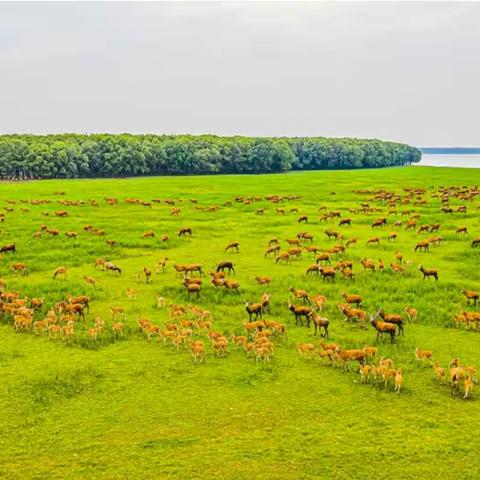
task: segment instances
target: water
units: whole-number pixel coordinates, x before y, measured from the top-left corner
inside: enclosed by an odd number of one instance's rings
[[[446,154],[448,155],[423,154],[420,162],[413,165],[424,166],[447,167],[470,168],[480,168],[480,155],[476,154],[467,154],[463,155],[459,154]]]

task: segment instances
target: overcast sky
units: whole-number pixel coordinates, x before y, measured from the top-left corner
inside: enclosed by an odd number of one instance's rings
[[[371,137],[401,141],[416,145],[480,145],[480,3],[114,3],[0,3],[0,132],[54,133],[59,132],[206,133],[281,136],[340,136]]]

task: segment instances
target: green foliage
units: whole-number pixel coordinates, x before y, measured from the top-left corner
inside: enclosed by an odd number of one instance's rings
[[[119,135],[97,134],[92,135],[61,134],[44,136],[24,135],[0,135],[0,178],[11,179],[106,177],[121,177],[182,174],[251,173],[274,173],[292,170],[309,170],[381,167],[407,165],[419,161],[422,154],[417,149],[403,144],[374,140],[339,138],[265,138],[202,136],[180,135],[176,136],[138,135],[123,134]]]
[[[480,333],[452,326],[452,315],[467,307],[461,289],[480,290],[480,248],[470,248],[472,238],[480,234],[478,199],[467,203],[468,214],[442,214],[440,199],[431,198],[425,206],[400,205],[398,211],[413,209],[421,215],[419,223],[440,223],[445,242],[426,253],[413,251],[420,234],[399,228],[397,243],[385,240],[395,220],[409,218],[392,215],[386,228],[372,231],[371,222],[387,212],[352,214],[347,209],[357,208],[365,197],[354,190],[383,188],[401,193],[405,187],[423,187],[432,192],[441,185],[479,185],[479,171],[415,167],[364,171],[300,172],[277,175],[142,178],[1,183],[0,206],[10,199],[16,202],[1,224],[0,243],[16,242],[18,253],[4,255],[0,262],[0,277],[23,296],[44,297],[46,306],[34,318],[41,318],[51,306],[69,294],[91,296],[91,311],[71,342],[31,333],[15,333],[7,316],[0,323],[0,478],[11,480],[58,479],[256,479],[308,480],[423,479],[475,480],[479,478],[480,386],[475,385],[471,401],[451,396],[448,387],[433,380],[431,367],[415,365],[414,348],[431,349],[440,365],[446,368],[453,357],[480,368]],[[378,342],[379,355],[390,358],[403,369],[404,385],[399,395],[372,384],[361,385],[355,367],[345,374],[318,359],[302,360],[295,349],[298,342],[319,343],[311,328],[296,327],[287,306],[291,286],[328,297],[322,314],[330,320],[330,340],[352,348],[375,344],[375,332],[344,321],[337,308],[342,291],[361,294],[368,313],[383,306],[386,311],[401,313],[408,304],[419,310],[417,324],[408,323],[398,343]],[[243,333],[242,322],[247,318],[242,300],[257,301],[264,290],[272,293],[270,318],[286,324],[287,338],[276,340],[271,364],[259,363],[232,346],[226,358],[215,358],[208,341],[205,364],[194,365],[187,349],[177,350],[153,339],[150,343],[138,332],[137,317],[148,318],[160,326],[168,319],[166,310],[155,308],[157,294],[176,304],[193,303],[213,312],[214,329],[226,334]],[[309,231],[322,251],[335,244],[323,235],[326,227],[360,239],[344,256],[354,262],[355,283],[340,278],[329,284],[304,272],[313,259],[309,254],[286,266],[263,257],[267,241],[275,235],[283,243],[300,231]],[[200,298],[188,298],[172,268],[174,262],[201,262],[207,271],[222,259],[235,262],[240,294],[213,288],[205,278]],[[110,338],[110,306],[125,306],[125,338]],[[135,197],[144,200],[172,198],[180,201],[181,215],[171,217],[169,204],[155,202],[151,208],[123,203],[123,199]],[[165,273],[154,274],[151,285],[137,281],[136,274],[144,267],[152,268],[164,256],[171,258]],[[338,227],[338,219],[319,222],[321,204],[352,218],[352,227]],[[280,204],[287,213],[279,216],[265,195],[302,195],[299,200]],[[106,320],[106,331],[95,344],[85,336],[97,315]],[[96,257],[104,257],[123,268],[121,277],[94,269]],[[358,263],[362,257],[385,260],[386,272],[363,272]],[[404,254],[405,275],[395,275],[387,270],[396,250]],[[419,263],[439,269],[440,281],[424,281],[416,268]],[[59,237],[31,238],[42,223],[62,231]],[[234,202],[230,208],[221,205],[237,195],[261,197],[250,205]],[[31,273],[25,277],[10,273],[11,262],[26,262]],[[58,200],[96,200],[100,207],[59,205]],[[61,264],[69,268],[67,279],[52,280],[53,270]],[[82,230],[86,223],[106,230],[106,237],[98,237]],[[266,288],[255,284],[255,275],[270,275],[274,281]],[[192,238],[177,237],[176,232],[185,225],[193,228]],[[223,251],[230,241],[240,241],[240,253]],[[453,233],[461,224],[469,227],[470,237]],[[383,238],[379,246],[365,244],[372,234]],[[35,199],[53,200],[44,206],[21,202]],[[83,275],[96,277],[96,288],[84,283]],[[126,298],[127,287],[138,289],[137,299]],[[299,214],[309,215],[309,224],[297,224]],[[70,215],[61,219],[52,213],[62,208]],[[64,231],[77,230],[77,239],[65,238]],[[118,205],[107,205],[104,198],[119,197]],[[111,250],[104,239],[116,239],[119,245]],[[156,238],[142,238],[146,230],[155,230]],[[216,204],[218,212],[195,209]],[[169,242],[160,242],[161,233],[170,235]],[[266,208],[265,215],[255,215],[256,208]],[[452,198],[453,208],[465,202]],[[299,213],[287,212],[297,206]]]

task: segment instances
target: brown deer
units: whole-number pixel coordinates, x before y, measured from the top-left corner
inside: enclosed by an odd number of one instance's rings
[[[423,279],[430,277],[436,278],[435,279],[437,282],[438,280],[438,270],[434,269],[428,269],[424,267],[421,265],[420,264],[418,268],[423,274]]]
[[[250,303],[246,301],[244,301],[245,307],[247,312],[249,316],[249,320],[251,323],[252,319],[252,316],[255,315],[255,319],[261,318],[263,314],[263,307],[261,303]]]
[[[475,304],[473,305],[477,305],[479,298],[480,294],[476,291],[468,290],[462,290],[463,295],[466,297],[467,301],[467,304],[470,300],[471,301]]]
[[[301,305],[300,306],[294,305],[292,305],[289,301],[288,305],[288,309],[294,314],[295,318],[296,325],[301,324],[299,325],[303,325],[302,317],[304,317],[306,321],[307,328],[310,324],[310,320],[313,313],[313,310],[309,307]]]
[[[238,242],[230,242],[226,247],[224,251],[226,252],[230,250],[234,250],[238,252],[239,252],[239,247],[240,243]]]
[[[374,327],[377,332],[376,342],[382,337],[382,336],[386,334],[390,336],[390,338],[392,345],[395,341],[395,337],[397,332],[397,325],[390,323],[382,321],[376,319],[378,313],[371,316],[370,319],[370,324]]]

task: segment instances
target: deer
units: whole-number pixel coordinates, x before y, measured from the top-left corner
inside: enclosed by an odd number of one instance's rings
[[[367,245],[372,244],[380,245],[380,237],[376,236],[374,237],[372,237],[366,241]]]
[[[225,279],[223,282],[223,287],[228,290],[234,290],[238,292],[239,286],[240,288],[240,284],[239,282],[235,280]]]
[[[26,276],[28,272],[27,269],[27,265],[24,263],[15,263],[11,264],[11,269],[13,273],[20,273]]]
[[[392,241],[395,242],[398,236],[396,232],[390,232],[388,235],[387,239],[388,241]]]
[[[382,337],[382,336],[386,334],[390,336],[391,344],[395,343],[395,338],[397,331],[397,325],[390,323],[382,321],[377,320],[378,313],[370,316],[370,324],[374,327],[377,332],[376,342]]]
[[[446,376],[445,373],[445,369],[439,366],[438,362],[435,362],[433,368],[434,372],[434,376],[439,382],[443,384],[445,381]]]
[[[405,308],[405,313],[406,313],[409,320],[410,321],[413,323],[415,323],[418,315],[417,309],[411,306],[410,305],[409,307]]]
[[[367,355],[363,350],[357,349],[344,350],[340,348],[338,351],[338,356],[341,361],[343,366],[342,369],[344,372],[349,370],[348,363],[352,361],[358,361],[360,365],[364,365]]]
[[[169,259],[168,257],[164,257],[157,263],[156,268],[156,273],[159,273],[161,268],[161,272],[164,273],[165,273],[166,267]]]
[[[349,218],[343,218],[345,219],[341,219],[338,225],[341,227],[342,226],[351,226],[351,224],[352,220]]]
[[[429,251],[429,247],[430,241],[428,240],[423,240],[419,242],[418,242],[415,247],[415,252],[418,250],[424,250],[422,251],[427,252]]]
[[[271,245],[273,246],[269,246],[265,252],[264,257],[265,258],[272,254],[278,255],[279,251],[280,253],[281,247],[278,245]]]
[[[288,289],[290,291],[295,298],[300,299],[304,302],[309,303],[310,305],[311,302],[309,298],[308,292],[306,290],[296,289],[292,287]]]
[[[277,257],[275,263],[276,264],[280,261],[284,261],[287,263],[291,262],[291,256],[289,252],[283,251],[285,252],[280,252]]]
[[[17,253],[16,246],[16,244],[12,243],[11,244],[7,244],[3,245],[0,249],[0,252],[1,254],[6,253]]]
[[[315,351],[315,345],[310,343],[306,343],[308,344],[297,344],[297,350],[302,357],[305,358],[312,358],[312,356]]]
[[[476,238],[472,240],[471,244],[472,248],[474,248],[478,247],[479,244],[480,246],[480,237],[476,237]],[[0,252],[1,253],[2,253],[1,249]]]
[[[421,265],[420,264],[418,268],[423,274],[423,280],[425,280],[425,278],[433,277],[437,282],[438,280],[438,270],[434,269],[429,269],[425,268]]]
[[[301,305],[300,306],[294,305],[289,302],[288,305],[288,309],[293,313],[295,317],[295,321],[296,325],[303,325],[302,318],[303,316],[306,320],[306,326],[309,327],[311,317],[314,311],[309,307]]]
[[[316,263],[318,264],[322,262],[329,264],[331,263],[330,256],[330,254],[326,252],[325,252],[316,256]]]
[[[180,229],[178,235],[179,237],[186,236],[186,235],[191,236],[192,234],[193,233],[191,228],[189,227],[184,227]]]
[[[463,295],[466,297],[467,303],[467,305],[469,301],[471,301],[475,304],[473,305],[477,305],[480,296],[479,293],[477,291],[467,290],[463,289],[465,290],[462,290]]]
[[[66,278],[68,269],[65,267],[57,267],[54,272],[53,277],[55,280],[58,276],[62,276],[64,278]]]
[[[398,394],[399,394],[403,383],[403,378],[402,369],[398,369],[395,374],[394,381],[395,382],[394,391]]]
[[[262,313],[265,313],[270,312],[270,294],[266,293],[263,293],[261,297],[260,302],[262,306]]]
[[[232,262],[228,261],[222,261],[217,265],[216,270],[216,272],[223,272],[226,270],[228,270],[228,274],[230,275],[232,271],[235,275],[235,270],[234,265]]]
[[[381,308],[378,313],[384,322],[396,324],[398,328],[398,335],[402,334],[404,336],[403,322],[403,318],[398,314],[386,314],[383,308]]]
[[[323,329],[323,333],[321,333],[321,336],[328,339],[328,334],[329,320],[326,318],[319,315],[315,313],[313,313],[311,317],[313,325],[314,325],[314,335],[317,335],[317,330]]]
[[[121,275],[122,271],[120,268],[111,262],[106,262],[105,265],[106,270],[109,271],[118,273],[118,275]]]
[[[428,350],[422,350],[417,347],[415,350],[415,357],[418,365],[419,360],[420,361],[427,361],[431,363],[433,359],[433,352]]]
[[[337,305],[338,309],[344,316],[344,321],[349,321],[357,319],[360,321],[360,327],[365,328],[366,314],[365,310],[352,308],[349,304],[344,304],[342,305]]]
[[[381,227],[387,224],[387,222],[386,218],[380,218],[378,219],[372,223],[371,227],[372,229],[374,228]]]
[[[224,251],[227,252],[231,250],[235,250],[235,251],[239,252],[239,247],[240,243],[238,242],[230,242],[226,247]]]
[[[336,273],[334,269],[335,268],[319,266],[318,270],[319,272],[322,276],[323,281],[327,281],[329,279],[333,282],[335,281],[335,277]]]
[[[357,308],[359,308],[362,302],[362,299],[360,295],[354,294],[347,294],[343,292],[342,291],[342,296],[348,304],[352,304],[356,305]]]
[[[354,237],[350,238],[346,243],[346,246],[347,248],[353,245],[357,244],[358,239]]]
[[[370,270],[374,272],[375,272],[376,266],[375,268],[375,263],[374,261],[370,259],[362,258],[360,261],[361,265],[363,266],[364,270]]]
[[[468,235],[468,228],[466,226],[462,226],[462,227],[457,228],[455,232],[457,234],[463,234],[461,233]]]
[[[255,319],[261,318],[263,314],[263,307],[261,303],[249,303],[248,301],[244,301],[245,307],[247,312],[249,316],[249,320],[251,323],[252,319],[252,316],[255,315]]]
[[[390,265],[390,269],[391,269],[393,273],[404,273],[405,271],[404,267],[399,264],[395,263],[391,263]]]

